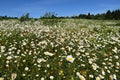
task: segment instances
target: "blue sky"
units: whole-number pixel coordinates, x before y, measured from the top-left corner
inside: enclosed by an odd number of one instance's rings
[[[15,16],[19,17],[24,14],[26,13],[30,13],[31,18],[32,17],[36,17],[40,18],[39,17],[44,15],[44,13],[49,12],[54,12],[58,14],[58,16],[69,16],[81,14],[87,14],[89,12],[93,14],[101,13],[105,12],[110,9],[111,10],[120,9],[120,0],[1,0],[0,3],[0,16],[5,16],[3,15],[11,16]]]

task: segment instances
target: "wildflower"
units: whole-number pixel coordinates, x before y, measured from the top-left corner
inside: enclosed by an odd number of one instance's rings
[[[89,54],[90,53],[86,53],[84,54],[88,56]]]
[[[9,56],[5,59],[9,60],[12,59],[12,58],[13,57]]]
[[[39,63],[41,63],[41,59],[38,58],[37,61]]]
[[[41,80],[45,80],[42,76]]]
[[[4,80],[4,78],[0,78],[0,80]]]
[[[72,55],[68,55],[66,58],[66,60],[72,63],[74,62],[75,58],[72,57]]]
[[[104,76],[103,75],[99,75],[100,79],[104,79]]]
[[[80,54],[80,52],[77,52],[76,55],[79,56]]]
[[[23,42],[24,47],[27,43],[25,42]]]
[[[115,53],[117,53],[117,48],[115,46],[115,48],[111,50]]]
[[[95,78],[94,77],[92,74],[88,76],[91,78]]]
[[[107,70],[108,73],[110,73],[110,70]]]
[[[50,76],[50,79],[53,80],[54,78],[54,76]]]
[[[100,80],[100,77],[96,77],[96,80]]]
[[[119,59],[119,56],[115,56],[114,55],[115,59]]]
[[[62,39],[59,41],[64,42],[64,38],[60,38]]]
[[[47,72],[47,70],[43,71],[46,72]]]
[[[104,62],[101,64],[106,65],[106,63]]]
[[[117,80],[116,75],[114,74],[109,76],[111,80]]]
[[[113,73],[113,79],[117,80],[115,73],[114,75]]]
[[[119,43],[120,43],[120,42],[119,38],[115,37],[111,37],[113,40]]]
[[[112,75],[108,76],[110,77],[110,80],[113,80],[113,76]]]
[[[26,62],[26,60],[23,60],[23,62]]]
[[[59,73],[59,75],[64,75],[63,70],[60,70]]]
[[[39,47],[41,44],[47,45],[47,42],[45,40],[38,43]]]
[[[89,59],[89,64],[92,64],[93,60],[94,59]]]
[[[15,60],[14,63],[17,63],[17,60]]]
[[[76,74],[80,79],[81,80],[87,80],[83,77],[85,76],[80,75],[80,73],[78,71]]]
[[[37,61],[37,63],[45,62],[47,61],[43,58],[38,58]]]
[[[22,76],[25,76],[27,74],[22,74]]]
[[[7,65],[6,63],[6,67],[9,67],[8,63]]]
[[[82,67],[85,67],[85,64],[81,64]]]
[[[108,69],[108,67],[106,66],[103,67],[106,69]]]
[[[14,49],[10,48],[9,47],[8,51],[12,51]]]
[[[50,66],[48,63],[47,65],[48,69]]]
[[[36,77],[40,76],[38,75],[40,74],[36,74]]]
[[[14,79],[18,76],[17,75],[16,73],[12,73],[11,78],[11,80],[16,80]]]
[[[13,52],[8,52],[8,54],[11,54]]]
[[[98,68],[97,64],[93,63],[92,66],[94,71],[95,70]]]
[[[25,71],[28,71],[30,69],[27,67],[25,67]]]
[[[120,64],[119,62],[116,62],[116,65],[119,66]]]
[[[41,67],[41,65],[36,65],[39,67]]]
[[[44,52],[44,54],[50,56],[52,56],[55,55],[49,52]]]
[[[63,47],[59,49],[64,50],[66,49]]]
[[[105,75],[105,71],[103,69],[102,71],[102,75]]]
[[[5,52],[5,47],[3,46],[1,46],[1,52]]]
[[[10,61],[6,61],[7,65]]]

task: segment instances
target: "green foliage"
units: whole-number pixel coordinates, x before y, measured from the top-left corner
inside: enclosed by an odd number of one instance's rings
[[[50,19],[57,18],[57,14],[54,12],[47,12],[44,14],[45,15],[40,18],[44,19],[48,19],[49,18]]]
[[[4,20],[13,19],[19,19],[16,17],[12,17],[4,16],[0,16],[0,20]]]
[[[120,22],[119,22],[114,25],[116,26],[120,26]]]
[[[58,25],[58,23],[59,23],[63,20],[59,19],[39,19],[41,20],[43,25],[47,26],[51,26]]]
[[[21,21],[19,22],[22,22],[30,20],[29,13],[24,14],[26,15],[21,16],[19,20]]]
[[[93,31],[98,32],[100,31],[99,28],[95,27],[94,26]]]
[[[59,26],[61,27],[52,27],[39,25],[42,24],[38,21],[32,22],[26,22],[21,24],[20,22],[16,21],[1,21],[0,30],[0,78],[4,78],[4,80],[96,80],[100,78],[102,80],[120,80],[120,53],[120,37],[118,31],[120,31],[120,28],[115,31],[116,27],[110,27],[104,24],[102,24],[96,25],[94,24],[99,23],[100,23],[100,20],[85,20],[87,19],[77,20],[67,19],[63,21],[67,22],[65,26],[61,25]],[[79,29],[80,25],[79,26],[79,22],[82,26],[87,24],[90,28],[89,27],[85,29]],[[91,23],[92,25],[93,23],[95,28],[91,29]],[[43,20],[54,20],[52,19],[40,19]],[[10,25],[8,24],[13,24],[14,22],[14,25]],[[48,31],[45,32],[46,28]],[[8,27],[6,29],[6,26],[10,26]],[[67,59],[68,56],[72,56],[68,58]],[[14,77],[16,79],[11,79]],[[26,25],[28,26],[30,27],[26,27]],[[72,28],[70,27],[74,27],[74,29]]]
[[[93,14],[90,13],[90,12],[87,14],[82,14],[71,16],[56,16],[58,15],[54,12],[47,12],[40,18],[43,19],[70,19],[68,18],[77,19],[92,19],[105,20],[103,19],[108,20],[120,20],[120,9],[117,9],[112,11],[110,10],[109,10],[103,13]],[[20,17],[19,20],[21,22],[27,21],[31,19],[29,16],[29,13],[26,13],[26,14]],[[0,20],[11,19],[18,19],[18,17],[12,17],[4,16],[0,16]]]
[[[105,13],[98,14],[94,15],[89,13],[87,15],[85,14],[80,14],[77,16],[71,16],[71,18],[77,18],[90,19],[101,19],[99,20],[104,19],[109,19],[116,20],[120,20],[120,9],[116,9],[118,10],[111,11],[109,10]]]

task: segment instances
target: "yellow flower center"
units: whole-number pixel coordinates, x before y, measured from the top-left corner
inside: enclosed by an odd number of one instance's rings
[[[68,58],[69,61],[73,60],[71,59],[73,58]]]

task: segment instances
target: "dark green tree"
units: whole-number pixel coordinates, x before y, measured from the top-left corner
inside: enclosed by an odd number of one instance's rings
[[[108,19],[112,19],[112,13],[109,9],[106,13],[105,18]]]
[[[19,22],[22,22],[30,20],[29,13],[24,14],[26,15],[21,16],[19,20],[21,21]]]
[[[91,14],[89,12],[86,16],[86,19],[91,19]]]
[[[40,18],[57,18],[57,14],[54,12],[47,12],[43,15],[44,16]]]

